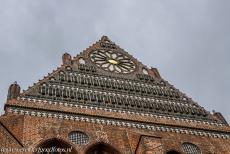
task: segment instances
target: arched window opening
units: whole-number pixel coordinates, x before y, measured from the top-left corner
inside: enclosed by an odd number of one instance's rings
[[[72,143],[77,144],[87,144],[89,142],[89,138],[88,135],[82,132],[78,131],[74,131],[74,132],[69,133],[69,139]]]
[[[93,146],[87,150],[86,154],[120,154],[120,152],[119,152],[115,149],[109,145],[102,143],[98,143],[100,144],[97,144]]]
[[[36,149],[38,150],[33,154],[77,154],[77,152],[72,145],[60,139],[53,138],[55,139],[50,139],[45,141],[38,145]]]

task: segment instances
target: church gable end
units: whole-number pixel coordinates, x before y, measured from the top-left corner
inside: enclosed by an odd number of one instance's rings
[[[219,113],[212,114],[161,77],[157,69],[147,67],[123,49],[110,40],[107,36],[102,36],[101,39],[86,49],[78,55],[74,57],[65,52],[62,57],[62,65],[42,79],[21,93],[20,87],[16,82],[9,87],[7,102],[5,105],[5,116],[24,116],[23,129],[12,128],[11,131],[22,131],[20,138],[25,145],[32,148],[41,147],[51,148],[56,145],[69,148],[73,147],[74,153],[123,153],[127,154],[136,153],[157,153],[161,154],[166,153],[183,153],[192,149],[204,153],[228,153],[230,150],[230,129],[223,116]],[[9,136],[9,133],[2,133],[2,137]],[[216,148],[211,148],[213,144]],[[11,137],[12,141],[16,140]],[[0,129],[4,129],[2,125]]]

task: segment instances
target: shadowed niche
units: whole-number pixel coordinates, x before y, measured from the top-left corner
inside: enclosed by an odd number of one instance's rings
[[[54,138],[55,139],[50,139],[43,142],[38,145],[36,149],[41,151],[34,152],[36,153],[33,154],[77,154],[77,152],[72,145],[63,140]]]
[[[169,151],[165,154],[182,154],[174,150],[170,150],[172,151]]]
[[[95,145],[94,145],[87,150],[86,154],[120,154],[120,152],[119,152],[115,149],[109,145],[103,143],[99,143]]]

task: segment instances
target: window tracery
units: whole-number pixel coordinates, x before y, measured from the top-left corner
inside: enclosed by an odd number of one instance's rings
[[[185,154],[201,154],[201,152],[199,148],[199,147],[194,144],[186,142],[187,143],[183,143],[182,146],[182,148]]]
[[[74,132],[69,133],[69,139],[72,143],[77,144],[81,144],[79,145],[86,144],[89,142],[89,138],[88,135],[82,132],[78,131],[74,131]]]

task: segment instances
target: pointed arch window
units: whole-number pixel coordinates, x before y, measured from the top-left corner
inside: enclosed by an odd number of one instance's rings
[[[52,153],[57,154],[62,153],[62,154],[66,153],[71,154],[76,154],[78,153],[74,147],[72,145],[65,141],[57,138],[54,138],[46,140],[39,144],[36,148],[41,150],[45,150],[43,151],[39,151],[39,150],[34,152],[33,154],[54,154]],[[58,150],[58,149],[62,151],[62,152],[56,150]]]

